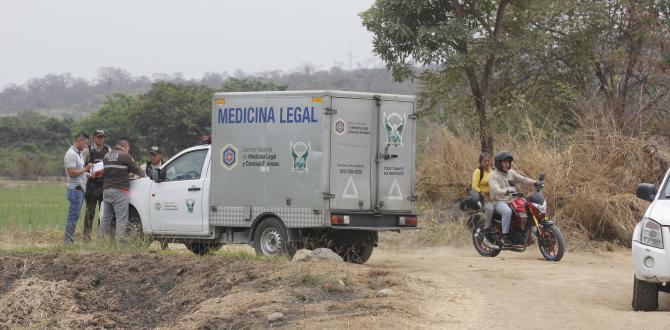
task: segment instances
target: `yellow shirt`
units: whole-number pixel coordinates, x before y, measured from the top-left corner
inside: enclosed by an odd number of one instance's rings
[[[490,190],[489,189],[489,184],[488,184],[490,173],[491,175],[491,169],[485,169],[484,174],[480,181],[480,170],[478,167],[473,173],[471,186],[473,191],[481,193],[488,195]]]

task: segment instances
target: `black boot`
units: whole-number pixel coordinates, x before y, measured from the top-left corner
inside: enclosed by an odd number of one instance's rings
[[[512,242],[509,237],[509,234],[504,234],[502,241],[501,240],[502,245],[507,246],[511,246],[513,245]]]

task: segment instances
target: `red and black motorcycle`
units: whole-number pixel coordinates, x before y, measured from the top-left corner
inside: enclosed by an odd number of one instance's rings
[[[541,254],[547,261],[560,261],[564,254],[565,245],[563,237],[559,229],[554,222],[550,221],[546,213],[547,204],[542,191],[544,187],[544,174],[541,174],[536,187],[536,191],[528,196],[518,192],[510,192],[509,194],[514,197],[508,204],[513,212],[509,235],[512,245],[506,245],[502,243],[503,234],[501,216],[494,211],[492,229],[487,234],[484,230],[484,214],[481,208],[472,215],[467,223],[472,227],[473,242],[476,250],[481,256],[490,257],[495,257],[503,250],[508,250],[516,252],[522,252],[537,240]]]

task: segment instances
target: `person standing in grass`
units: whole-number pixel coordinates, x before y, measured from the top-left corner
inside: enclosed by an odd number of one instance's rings
[[[64,165],[66,173],[67,195],[67,199],[69,203],[67,219],[65,230],[64,241],[65,244],[70,244],[74,242],[74,235],[77,222],[79,217],[85,191],[86,187],[86,177],[92,165],[88,164],[84,166],[84,161],[81,155],[81,151],[87,146],[89,136],[81,131],[75,137],[73,143],[64,155]]]
[[[88,179],[85,197],[86,208],[84,220],[84,226],[83,237],[85,241],[90,241],[90,238],[93,225],[93,221],[97,207],[101,206],[103,197],[103,187],[102,176],[98,176],[94,175]],[[86,164],[93,164],[102,162],[105,154],[110,151],[111,148],[105,144],[106,133],[101,129],[96,129],[93,133],[93,143],[83,150],[82,155]],[[100,208],[100,214],[102,214],[102,208]],[[98,219],[98,226],[100,222]]]
[[[130,144],[127,138],[120,138],[110,152],[105,155],[103,161],[104,165],[103,176],[103,207],[105,211],[99,229],[98,236],[103,239],[108,235],[111,220],[113,216],[116,216],[116,241],[125,241],[126,231],[128,226],[129,208],[129,174],[133,173],[141,177],[145,177],[145,173],[141,168],[137,166],[132,156],[128,153],[130,150]]]

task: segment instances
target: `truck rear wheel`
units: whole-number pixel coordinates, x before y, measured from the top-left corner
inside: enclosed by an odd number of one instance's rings
[[[374,249],[374,245],[370,243],[361,243],[363,244],[351,245],[340,245],[331,249],[336,253],[343,258],[343,260],[350,263],[361,264],[365,263],[371,256]]]
[[[278,218],[265,218],[257,227],[254,234],[254,247],[257,255],[262,256],[285,256],[292,259],[296,251],[296,247],[288,241],[288,233],[283,223]]]
[[[220,249],[224,245],[220,243],[214,243],[194,242],[190,242],[188,243],[184,243],[187,249],[193,253],[197,255],[202,256],[214,253]]]

